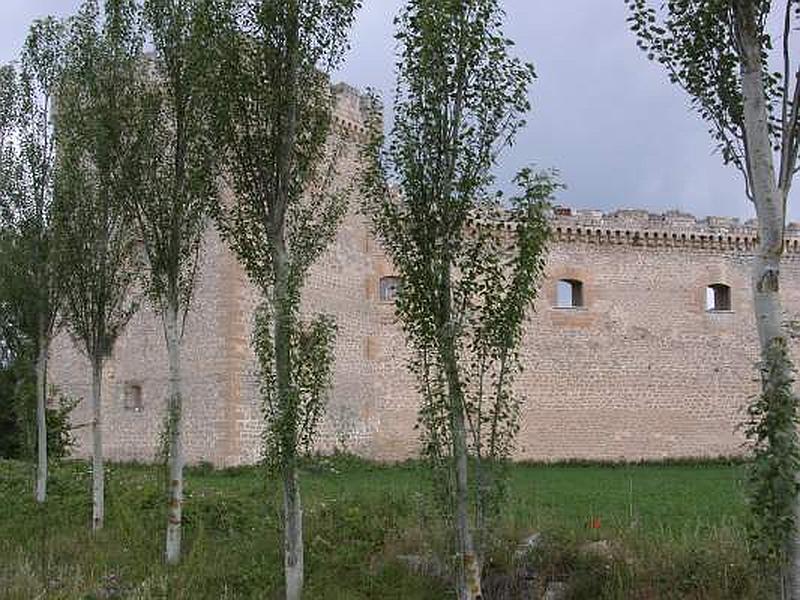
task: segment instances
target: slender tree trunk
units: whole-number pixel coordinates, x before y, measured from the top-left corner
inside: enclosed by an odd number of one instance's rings
[[[36,363],[37,416],[37,460],[36,499],[37,503],[44,503],[46,499],[46,492],[48,473],[47,438],[46,409],[46,378],[48,347],[46,336],[41,335],[39,341],[39,350]]]
[[[785,595],[792,600],[800,600],[800,531],[798,531],[798,524],[800,524],[800,498],[795,497],[793,510],[795,525],[795,530],[789,544],[789,548],[787,549],[789,574],[787,578],[790,582],[790,594]],[[795,473],[795,480],[800,484],[800,473]]]
[[[101,396],[103,364],[103,359],[99,357],[92,357],[92,407],[93,415],[92,426],[93,446],[92,467],[93,483],[92,487],[93,509],[92,530],[97,531],[103,528],[104,520],[104,467],[102,443]]]
[[[283,441],[283,468],[282,473],[284,492],[284,534],[285,550],[284,557],[287,600],[298,600],[302,599],[304,576],[304,554],[302,528],[302,513],[299,487],[297,482],[296,453],[297,434],[296,429],[296,409],[291,393],[291,369],[290,342],[292,313],[291,300],[289,293],[289,268],[288,255],[282,228],[276,228],[277,232],[272,238],[273,256],[273,265],[275,276],[274,302],[275,306],[274,338],[275,342],[275,363],[278,397],[281,408],[281,430],[280,435]]]
[[[783,327],[783,313],[780,295],[780,264],[783,251],[785,220],[785,198],[778,186],[774,167],[772,149],[768,128],[768,117],[763,80],[762,50],[753,5],[750,0],[737,0],[736,7],[737,27],[742,54],[741,67],[743,102],[744,132],[747,149],[747,164],[755,207],[758,219],[759,245],[753,264],[753,288],[756,323],[763,359],[775,343],[785,343],[785,333]],[[796,527],[792,542],[788,549],[788,562],[781,574],[784,597],[800,600],[800,542]],[[795,515],[800,517],[800,507],[795,497]],[[778,373],[782,379],[788,373]],[[765,389],[771,382],[764,382]]]
[[[451,406],[451,419],[453,454],[455,473],[455,515],[458,550],[463,567],[460,571],[458,586],[459,600],[478,600],[482,599],[480,567],[475,550],[472,532],[469,521],[468,455],[467,450],[463,392],[458,372],[457,361],[452,336],[448,333],[444,345],[443,358]]]
[[[284,535],[285,545],[285,560],[286,594],[287,600],[301,600],[303,591],[304,569],[303,533],[301,498],[297,477],[296,462],[292,461],[285,469],[283,474],[285,527]]]
[[[294,314],[289,286],[290,263],[285,236],[285,222],[288,205],[290,176],[297,130],[297,79],[299,32],[299,6],[296,0],[286,1],[287,19],[285,24],[286,46],[286,56],[288,68],[284,91],[289,101],[285,117],[285,129],[281,138],[277,164],[278,182],[276,198],[270,210],[271,224],[270,238],[275,282],[274,296],[275,306],[275,364],[278,393],[278,400],[281,406],[283,455],[284,515],[284,536],[285,546],[284,559],[287,600],[302,600],[304,580],[304,554],[302,524],[302,512],[296,465],[297,445],[297,410],[291,388],[291,336]]]
[[[178,320],[178,307],[176,301],[171,301],[165,311],[165,329],[168,352],[169,368],[169,397],[167,418],[169,453],[169,485],[168,514],[166,536],[165,559],[167,564],[174,565],[180,561],[183,489],[183,472],[184,460],[182,446],[182,408],[180,354],[180,338]]]

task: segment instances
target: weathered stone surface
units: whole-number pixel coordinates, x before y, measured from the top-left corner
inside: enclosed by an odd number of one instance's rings
[[[713,217],[701,220],[675,211],[657,215],[638,210],[621,210],[611,214],[561,208],[553,219],[554,235],[536,309],[528,319],[521,354],[525,369],[516,384],[525,397],[516,458],[543,460],[584,458],[626,460],[732,455],[742,452],[742,436],[734,427],[744,419],[743,408],[758,388],[754,366],[759,354],[752,307],[750,263],[757,238],[752,223]],[[360,199],[352,192],[352,209],[331,248],[312,270],[303,299],[306,313],[327,312],[338,321],[334,383],[319,445],[322,451],[338,446],[375,459],[399,460],[416,454],[419,446],[415,429],[418,401],[413,379],[405,368],[406,342],[394,318],[392,303],[379,300],[380,279],[395,272],[357,210]],[[258,296],[213,227],[207,232],[194,308],[187,319],[184,348],[185,452],[190,462],[209,461],[220,466],[254,462],[259,458],[262,424],[254,357],[249,345],[251,320]],[[106,456],[116,460],[149,460],[155,456],[166,403],[167,365],[162,328],[157,316],[146,310],[135,317],[119,342],[106,370],[103,406]],[[90,380],[87,362],[64,334],[54,343],[50,379],[71,394],[88,399]],[[340,85],[337,124],[353,140],[342,158],[338,186],[353,184],[358,162],[356,142],[363,133],[362,102],[353,89]],[[780,288],[789,318],[800,316],[800,229],[789,226]],[[561,278],[582,281],[584,307],[556,308],[556,286]],[[731,287],[731,311],[706,311],[706,287],[717,282]],[[125,407],[125,385],[141,385],[144,409],[138,412]],[[79,428],[77,455],[88,455],[90,427]],[[75,425],[89,422],[89,402],[82,402],[72,417]]]

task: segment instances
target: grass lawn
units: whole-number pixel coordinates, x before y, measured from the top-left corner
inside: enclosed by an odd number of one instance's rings
[[[510,471],[508,498],[494,531],[485,568],[487,599],[523,597],[520,582],[541,592],[556,581],[568,582],[570,598],[766,598],[769,588],[748,555],[744,526],[746,514],[741,488],[742,467],[720,463],[703,464],[602,466],[516,464]],[[93,537],[89,530],[91,511],[89,466],[78,461],[53,468],[46,512],[32,502],[32,468],[25,463],[0,462],[0,598],[52,598],[279,598],[282,584],[280,488],[256,467],[217,471],[199,467],[187,471],[183,564],[168,570],[161,564],[164,513],[163,470],[154,466],[112,465],[108,468],[106,530]],[[454,599],[446,577],[431,575],[437,565],[447,565],[448,544],[428,475],[420,463],[385,466],[345,457],[315,459],[302,472],[306,535],[306,597],[310,599]],[[540,531],[543,539],[522,559],[517,551],[521,539]],[[443,559],[417,561],[417,569],[409,568],[409,557],[439,556]]]

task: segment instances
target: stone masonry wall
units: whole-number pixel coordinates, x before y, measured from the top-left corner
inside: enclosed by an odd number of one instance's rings
[[[715,216],[702,220],[677,212],[655,215],[633,209],[609,214],[558,209],[552,223],[555,231],[535,312],[529,316],[522,351],[525,370],[516,383],[525,400],[516,458],[550,460],[570,458],[621,459],[732,455],[741,451],[742,437],[736,430],[748,398],[757,392],[755,364],[758,354],[750,288],[750,262],[756,238],[753,224]],[[379,300],[380,277],[393,275],[392,267],[358,212],[359,198],[353,185],[358,164],[357,142],[363,134],[363,99],[349,85],[334,86],[338,101],[336,124],[352,141],[341,156],[336,185],[349,191],[352,206],[332,247],[312,270],[303,297],[303,312],[333,314],[338,324],[334,381],[318,449],[344,448],[375,459],[397,460],[416,455],[419,447],[415,426],[418,401],[414,381],[406,369],[407,346],[394,317],[393,303]],[[186,453],[190,462],[209,461],[220,466],[255,462],[261,455],[261,419],[255,358],[249,344],[252,314],[260,298],[213,227],[207,232],[194,309],[187,320],[183,360]],[[145,309],[129,324],[106,368],[103,405],[106,456],[115,460],[152,460],[156,455],[166,402],[166,352],[159,317]],[[67,392],[86,399],[73,414],[74,425],[88,424],[89,365],[65,333],[54,344],[50,379]],[[800,316],[800,228],[790,225],[782,274],[783,296],[788,318]],[[584,307],[557,308],[556,287],[561,278],[582,281]],[[706,311],[706,287],[717,282],[731,287],[731,311]],[[142,387],[143,407],[140,411],[125,407],[125,388],[133,383]],[[78,427],[78,456],[88,456],[90,428]]]
[[[236,304],[242,284],[234,257],[225,248],[215,230],[210,229],[205,237],[201,274],[198,281],[194,309],[187,317],[182,357],[184,390],[185,452],[192,461],[207,461],[222,465],[229,464],[229,458],[235,455],[238,441],[237,389],[239,385],[237,352],[247,341],[244,323],[239,317]],[[131,321],[116,344],[113,356],[106,362],[102,394],[104,448],[107,456],[116,460],[152,460],[156,457],[166,406],[168,377],[165,341],[160,319],[150,308],[143,308]],[[77,441],[76,454],[87,456],[91,448],[90,407],[91,377],[88,361],[66,333],[62,332],[54,341],[49,371],[50,381],[69,394],[83,399],[72,415]],[[143,410],[125,407],[126,386],[141,386]]]

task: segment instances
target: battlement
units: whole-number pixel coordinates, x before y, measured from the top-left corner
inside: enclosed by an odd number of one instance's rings
[[[356,133],[365,134],[372,98],[349,84],[341,82],[331,86],[331,92],[335,98],[334,121],[346,130]]]
[[[622,209],[607,213],[598,210],[584,209],[577,210],[557,205],[553,210],[551,218],[554,240],[560,242],[581,242],[585,243],[650,247],[676,247],[692,249],[720,250],[747,253],[754,252],[758,242],[757,219],[749,219],[743,223],[736,217],[710,216],[700,219],[688,213],[672,210],[660,214],[638,209]],[[790,223],[786,228],[784,247],[785,253],[800,254],[800,223]],[[496,219],[475,218],[470,221],[473,226],[489,226],[512,230],[516,227],[514,221],[500,217]]]
[[[700,219],[691,214],[675,210],[670,210],[663,213],[653,213],[639,209],[620,209],[609,213],[588,209],[573,209],[557,205],[554,209],[555,220],[561,223],[587,227],[631,228],[644,230],[653,229],[692,233],[740,234],[745,235],[755,232],[757,228],[757,222],[754,218],[742,223],[737,217],[710,216]]]
[[[554,207],[552,224],[555,239],[562,242],[581,242],[601,244],[623,244],[648,247],[680,247],[684,248],[752,252],[758,243],[757,221],[753,218],[742,223],[735,217],[710,216],[700,219],[688,213],[673,210],[662,213],[656,213],[635,209],[621,209],[610,213],[594,210],[575,210],[565,207]],[[800,224],[792,223],[786,227],[785,248],[786,253],[800,253]]]

